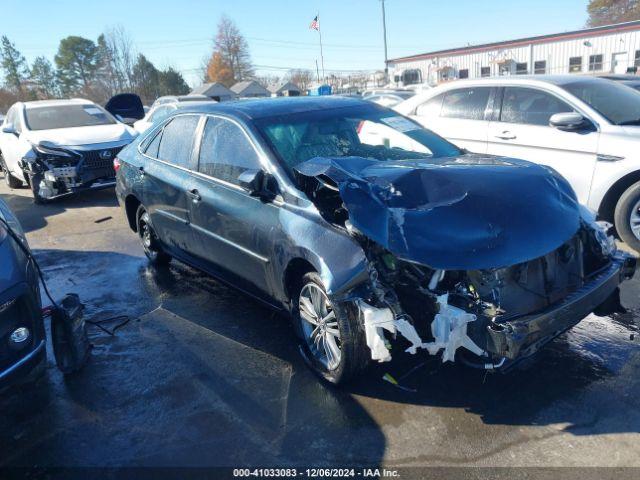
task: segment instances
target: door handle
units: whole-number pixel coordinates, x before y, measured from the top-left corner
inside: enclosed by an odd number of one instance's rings
[[[505,131],[498,135],[495,135],[495,139],[496,138],[504,140],[512,140],[517,138],[516,135],[515,135],[509,131]]]
[[[199,203],[197,202],[201,201],[201,197],[197,189],[192,189],[194,190],[189,190],[186,192],[187,196],[191,198],[194,203]]]

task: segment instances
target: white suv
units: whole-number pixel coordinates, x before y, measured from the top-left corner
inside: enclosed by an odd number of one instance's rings
[[[626,86],[603,79],[583,75],[507,77],[453,82],[412,98],[395,107],[397,111],[412,118],[461,147],[471,151],[519,158],[551,166],[569,181],[581,202],[597,212],[601,219],[613,222],[620,237],[635,250],[640,251],[640,93]]]
[[[11,107],[5,118],[0,135],[0,166],[4,173],[5,181],[10,188],[18,188],[25,182],[32,190],[35,203],[41,203],[85,189],[104,188],[115,185],[115,174],[113,160],[116,154],[137,136],[137,132],[118,120],[126,116],[133,119],[143,117],[142,103],[136,95],[122,94],[115,97],[103,108],[88,100],[80,99],[19,102]]]

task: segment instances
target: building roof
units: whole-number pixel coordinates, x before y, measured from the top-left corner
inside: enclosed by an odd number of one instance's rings
[[[273,93],[280,93],[286,91],[296,91],[301,92],[301,89],[294,83],[290,81],[283,81],[272,85],[267,88]]]
[[[250,88],[256,88],[256,87],[260,90],[264,91],[264,93],[268,95],[270,92],[258,82],[254,80],[246,80],[238,82],[229,88],[234,92],[240,95],[246,90]]]
[[[533,44],[546,43],[561,40],[589,37],[596,35],[600,35],[635,30],[640,30],[640,21],[628,22],[591,28],[561,33],[522,38],[513,40],[489,43],[470,46],[429,52],[415,55],[396,58],[388,60],[388,63],[395,63],[426,59],[444,56],[450,56],[471,53],[476,53],[491,50],[497,48],[514,47]]]
[[[247,119],[255,119],[273,116],[324,110],[334,108],[365,106],[365,107],[378,108],[376,104],[358,98],[334,96],[305,97],[278,97],[224,102],[220,103],[208,102],[194,102],[189,105],[180,106],[179,112],[213,113],[218,112],[233,115]]]
[[[227,95],[234,96],[234,92],[221,83],[217,82],[210,83],[205,83],[197,87],[192,90],[191,95],[199,95],[214,96]]]

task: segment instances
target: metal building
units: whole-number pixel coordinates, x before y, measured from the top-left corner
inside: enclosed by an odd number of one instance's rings
[[[568,32],[431,52],[388,60],[390,77],[396,85],[401,86],[423,83],[433,85],[456,79],[485,77],[501,75],[581,73],[585,74],[614,73],[636,73],[640,63],[640,21],[629,22]]]

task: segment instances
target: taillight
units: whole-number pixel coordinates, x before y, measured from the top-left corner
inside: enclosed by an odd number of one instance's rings
[[[122,163],[120,159],[117,156],[113,161],[113,166],[116,173],[119,169]]]

